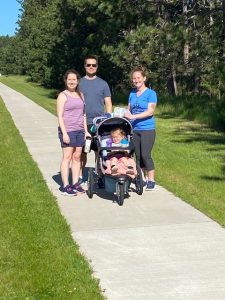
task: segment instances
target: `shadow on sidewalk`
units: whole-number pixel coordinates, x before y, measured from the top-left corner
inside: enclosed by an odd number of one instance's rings
[[[52,176],[52,178],[59,186],[59,187],[63,185],[61,177],[61,172],[56,173],[58,174]],[[85,168],[83,174],[83,181],[86,182],[88,178],[88,169],[90,168],[86,167]],[[70,168],[69,175],[69,182],[72,183],[72,173]]]
[[[108,192],[103,188],[99,188],[97,183],[95,183],[94,186],[94,193],[93,198],[96,195],[100,198],[107,201],[111,201],[117,203],[117,197],[114,193],[110,193]],[[63,185],[60,172],[56,173],[58,174],[52,176],[52,179],[59,185],[59,189]],[[86,183],[88,179],[88,171],[89,167],[85,167],[83,175],[83,179]],[[70,168],[69,178],[69,182],[72,183],[72,175],[71,170]],[[129,192],[128,194],[124,196],[124,198],[125,200],[129,198],[130,197]],[[133,189],[130,190],[133,191]]]

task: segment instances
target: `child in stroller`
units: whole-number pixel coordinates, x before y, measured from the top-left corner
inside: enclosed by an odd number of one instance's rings
[[[127,119],[120,117],[103,117],[94,118],[93,123],[95,126],[95,134],[94,138],[98,149],[95,165],[95,171],[91,166],[88,170],[88,187],[87,194],[89,198],[92,198],[94,193],[98,193],[95,188],[97,183],[99,189],[103,189],[107,192],[113,195],[116,195],[118,204],[123,206],[124,199],[128,194],[130,185],[133,184],[138,195],[143,194],[143,186],[142,173],[140,167],[135,162],[132,157],[134,153],[134,148],[132,145],[132,136],[133,132],[131,123]]]
[[[132,159],[128,150],[124,150],[124,151],[120,149],[120,150],[112,150],[108,153],[105,149],[103,152],[103,163],[106,167],[105,172],[105,174],[120,175],[128,175],[132,178],[135,178],[136,174],[137,174],[135,161]],[[101,143],[101,147],[105,147],[109,146],[114,147],[122,147],[124,144],[126,148],[129,144],[128,140],[126,138],[125,131],[120,128],[116,128],[110,131],[110,138],[106,139],[104,139]]]

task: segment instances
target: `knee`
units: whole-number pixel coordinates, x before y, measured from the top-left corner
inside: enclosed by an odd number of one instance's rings
[[[118,159],[114,157],[114,159],[113,157],[111,161],[114,163],[115,163],[119,160]]]
[[[72,157],[72,160],[76,162],[80,162],[81,160],[81,155],[79,154],[74,153]]]
[[[149,156],[144,156],[143,155],[142,160],[145,165],[152,161],[152,160],[151,156],[147,155]]]
[[[72,155],[70,154],[64,154],[63,156],[63,160],[67,162],[70,162],[72,158]]]
[[[154,163],[152,157],[149,157],[144,160],[143,161],[144,164],[146,169],[149,171],[154,170]]]

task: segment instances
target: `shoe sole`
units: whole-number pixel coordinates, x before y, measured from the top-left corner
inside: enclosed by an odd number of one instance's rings
[[[79,191],[76,189],[73,190],[78,194],[82,194],[87,192],[86,191],[84,188],[83,191]]]
[[[82,191],[82,192],[77,191],[77,194],[82,194],[86,193],[86,191]]]
[[[70,197],[77,196],[77,193],[72,194],[68,194],[65,192],[61,192],[62,195]]]
[[[151,191],[155,190],[155,186],[154,188],[146,188],[145,190],[147,191]]]

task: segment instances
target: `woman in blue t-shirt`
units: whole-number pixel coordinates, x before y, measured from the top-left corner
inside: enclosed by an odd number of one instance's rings
[[[153,190],[155,187],[155,179],[154,177],[155,173],[155,169],[153,160],[151,156],[151,152],[155,141],[155,120],[154,113],[157,103],[157,97],[156,92],[146,86],[146,74],[143,67],[137,67],[133,69],[131,75],[133,84],[135,88],[131,92],[129,96],[128,112],[124,116],[132,122],[133,130],[133,139],[135,150],[136,155],[137,163],[142,169],[146,177],[146,190]]]

